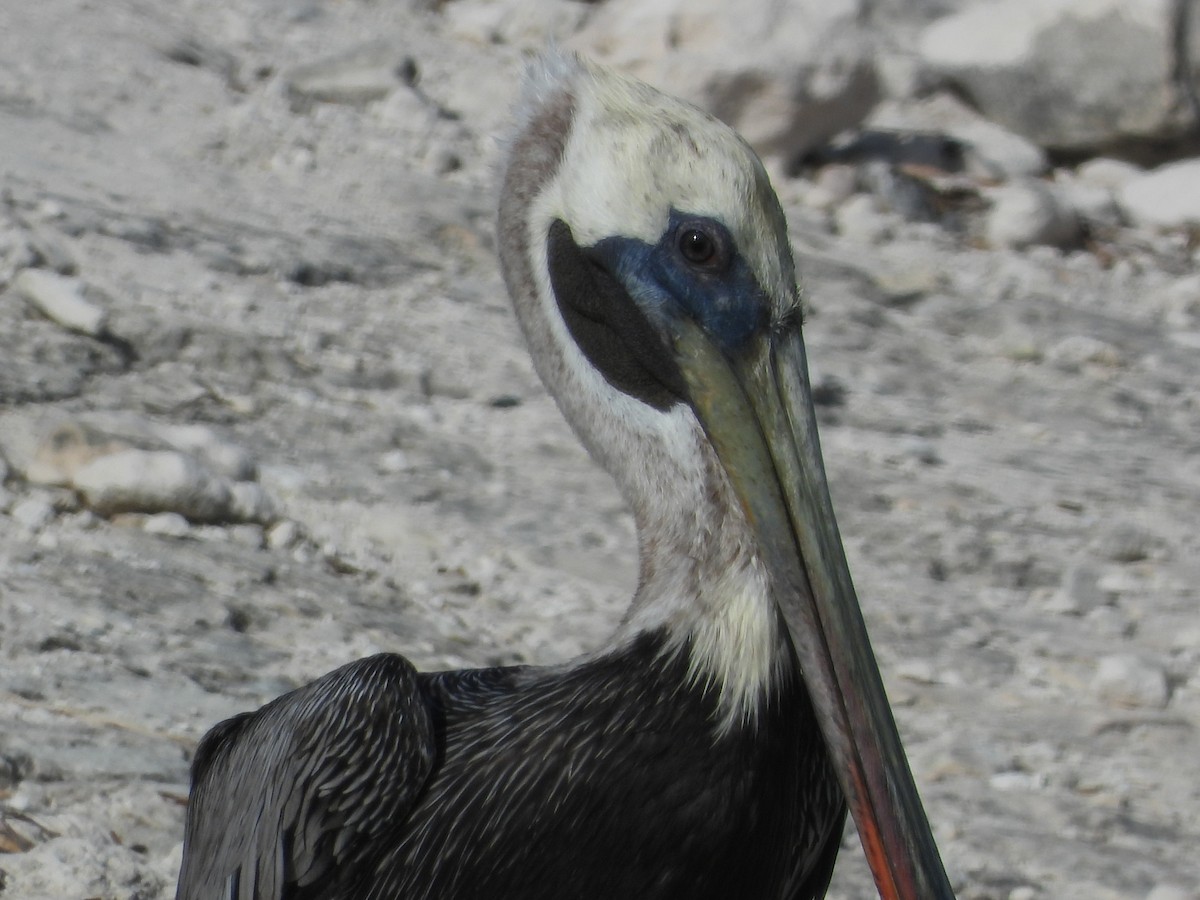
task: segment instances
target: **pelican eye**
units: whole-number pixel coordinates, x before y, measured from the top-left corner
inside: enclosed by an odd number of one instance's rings
[[[720,272],[728,267],[731,256],[731,243],[724,229],[712,222],[691,220],[680,225],[676,232],[676,246],[683,260],[691,267],[702,272],[713,273]]]

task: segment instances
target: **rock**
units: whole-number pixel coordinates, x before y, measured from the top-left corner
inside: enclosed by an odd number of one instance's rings
[[[1076,171],[1076,175],[1082,182],[1106,188],[1114,192],[1131,180],[1141,175],[1144,171],[1134,164],[1119,160],[1103,157],[1098,157],[1086,161],[1080,165]]]
[[[1099,660],[1092,687],[1101,699],[1113,706],[1129,708],[1165,708],[1169,699],[1169,688],[1165,672],[1162,668],[1138,656],[1127,654],[1105,656]]]
[[[148,426],[151,433],[160,437],[176,449],[196,455],[216,472],[235,481],[251,481],[257,477],[257,464],[253,455],[243,447],[225,440],[210,428],[202,425],[161,425],[153,423]]]
[[[1123,224],[1124,218],[1117,204],[1113,190],[1103,185],[1086,181],[1067,171],[1057,173],[1053,191],[1061,203],[1068,209],[1073,212],[1078,220],[1089,225],[1115,227]]]
[[[26,467],[25,477],[34,484],[70,485],[75,472],[89,463],[104,456],[133,448],[129,440],[112,434],[81,421],[70,421],[58,425],[38,444],[32,459]]]
[[[1148,301],[1159,313],[1167,325],[1173,328],[1195,328],[1200,325],[1200,273],[1178,277],[1149,296]]]
[[[838,232],[849,240],[863,244],[877,244],[891,233],[891,224],[886,216],[878,210],[875,197],[864,194],[858,194],[846,201],[836,213],[835,219]]]
[[[383,98],[403,84],[415,82],[417,73],[414,61],[390,42],[373,42],[337,56],[305,66],[294,71],[287,80],[287,91],[294,109],[302,110],[317,102],[357,105],[363,105]]]
[[[255,523],[270,523],[277,518],[275,504],[259,483],[248,481],[236,481],[230,485],[230,503],[229,510],[232,518],[236,520]]]
[[[1105,559],[1115,562],[1125,564],[1136,562],[1149,558],[1162,542],[1157,536],[1145,528],[1130,522],[1118,522],[1103,536],[1098,549]]]
[[[42,497],[34,496],[20,500],[13,505],[9,513],[12,518],[28,531],[35,532],[40,530],[51,522],[55,516],[55,510],[52,504]]]
[[[186,518],[178,513],[172,512],[164,512],[147,517],[142,524],[142,529],[148,533],[167,537],[180,538],[187,536],[191,527]]]
[[[232,497],[229,484],[203,467],[192,457],[179,452],[130,449],[98,458],[74,472],[73,484],[83,495],[89,507],[99,514],[106,516],[127,512],[159,513],[175,512],[194,522],[217,522],[230,518]]]
[[[84,284],[78,279],[39,269],[25,269],[14,280],[13,287],[47,317],[68,329],[99,338],[107,332],[107,312],[86,297]]]
[[[991,246],[1018,249],[1040,244],[1062,247],[1075,243],[1080,237],[1079,223],[1073,211],[1065,205],[1048,185],[1033,179],[1025,179],[995,189],[991,192],[992,206],[988,213],[985,226],[985,238]]]
[[[69,249],[55,233],[31,223],[27,223],[29,246],[34,255],[34,264],[40,268],[58,273],[65,276],[75,275],[78,270],[77,262]]]
[[[300,528],[296,522],[286,519],[277,522],[267,530],[265,538],[267,546],[271,549],[288,549],[297,544],[301,537]]]
[[[860,0],[799,0],[786,4],[730,4],[721,0],[668,0],[650,5],[639,0],[612,0],[601,5],[570,45],[690,101],[734,126],[760,153],[791,161],[842,131],[860,124],[882,95],[871,51],[859,25],[864,5]]]
[[[1051,611],[1074,615],[1081,615],[1096,609],[1106,606],[1112,602],[1111,595],[1099,587],[1100,574],[1096,567],[1086,561],[1072,566],[1067,570],[1058,589],[1049,599],[1047,606]]]
[[[1126,181],[1118,190],[1117,197],[1121,208],[1134,224],[1150,228],[1179,228],[1200,226],[1200,159],[1191,159],[1165,165]]]
[[[255,549],[261,549],[264,544],[264,532],[261,525],[248,523],[231,526],[228,530],[230,541]]]
[[[1072,335],[1058,341],[1046,351],[1046,360],[1063,371],[1074,372],[1080,371],[1089,364],[1112,368],[1116,368],[1124,365],[1124,359],[1120,351],[1111,344],[1087,335]]]
[[[28,480],[37,484],[72,486],[81,491],[80,472],[102,459],[130,452],[148,454],[147,459],[160,451],[188,459],[189,471],[204,472],[211,485],[222,485],[212,495],[223,497],[221,519],[265,523],[275,520],[276,514],[273,501],[254,480],[257,476],[257,461],[247,450],[223,438],[212,429],[203,425],[171,425],[144,420],[137,416],[108,415],[74,419],[57,424],[37,446],[24,472]],[[147,507],[133,506],[119,511],[156,512],[175,509],[150,503]],[[98,512],[109,516],[108,501],[104,500]],[[177,511],[194,518],[185,508]]]
[[[993,0],[977,4],[935,22],[921,33],[918,51],[926,67],[961,91],[982,114],[1045,147],[1064,151],[1087,152],[1181,137],[1197,125],[1190,105],[1181,101],[1176,72],[1173,0]]]

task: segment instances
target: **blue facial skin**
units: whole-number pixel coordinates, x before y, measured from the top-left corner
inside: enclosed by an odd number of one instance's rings
[[[769,302],[743,257],[738,253],[728,230],[717,220],[672,211],[667,228],[656,245],[625,237],[610,237],[599,242],[588,252],[601,261],[619,279],[639,308],[659,327],[669,331],[673,320],[685,317],[697,322],[727,356],[734,356],[750,337],[767,327]],[[680,245],[683,237],[688,231],[701,231],[717,248],[709,264],[699,265],[687,258]]]

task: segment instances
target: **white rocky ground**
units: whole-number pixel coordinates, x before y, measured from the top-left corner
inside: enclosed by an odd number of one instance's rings
[[[567,432],[520,348],[493,257],[494,174],[524,52],[553,34],[669,78],[701,71],[697,62],[654,69],[621,39],[613,4],[452,2],[429,7],[358,0],[43,1],[0,9],[0,852],[2,898],[169,898],[178,862],[189,750],[210,725],[354,658],[389,648],[426,667],[560,660],[602,641],[632,587],[633,529],[618,497]],[[794,100],[879,107],[875,119],[959,135],[969,164],[955,173],[913,163],[845,161],[790,178],[794,157],[817,140],[775,106],[766,80],[734,105],[763,102],[760,129],[788,212],[811,311],[806,337],[821,389],[824,448],[849,555],[917,778],[961,898],[1195,900],[1200,879],[1200,378],[1200,316],[1195,163],[1149,207],[1177,217],[1162,223],[1136,213],[1138,169],[1105,159],[1048,177],[1042,148],[969,112],[950,93],[919,99],[925,63],[893,44],[872,76],[832,83],[817,69],[785,69],[825,86]],[[968,4],[887,2],[874,5],[876,32],[912,41],[935,15]],[[874,895],[852,833],[830,892],[839,899]]]

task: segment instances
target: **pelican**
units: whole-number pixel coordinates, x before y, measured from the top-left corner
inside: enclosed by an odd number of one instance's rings
[[[420,673],[402,656],[385,653],[355,662],[211,730],[195,751],[178,899],[183,900],[663,900],[806,900],[825,896],[849,808],[881,896],[890,900],[945,900],[953,896],[907,763],[864,626],[831,506],[819,447],[801,331],[801,309],[784,215],[759,159],[732,130],[691,106],[570,54],[552,51],[530,68],[501,190],[497,240],[505,281],[538,373],[589,452],[616,479],[636,519],[640,578],[630,608],[604,647],[563,664]]]

